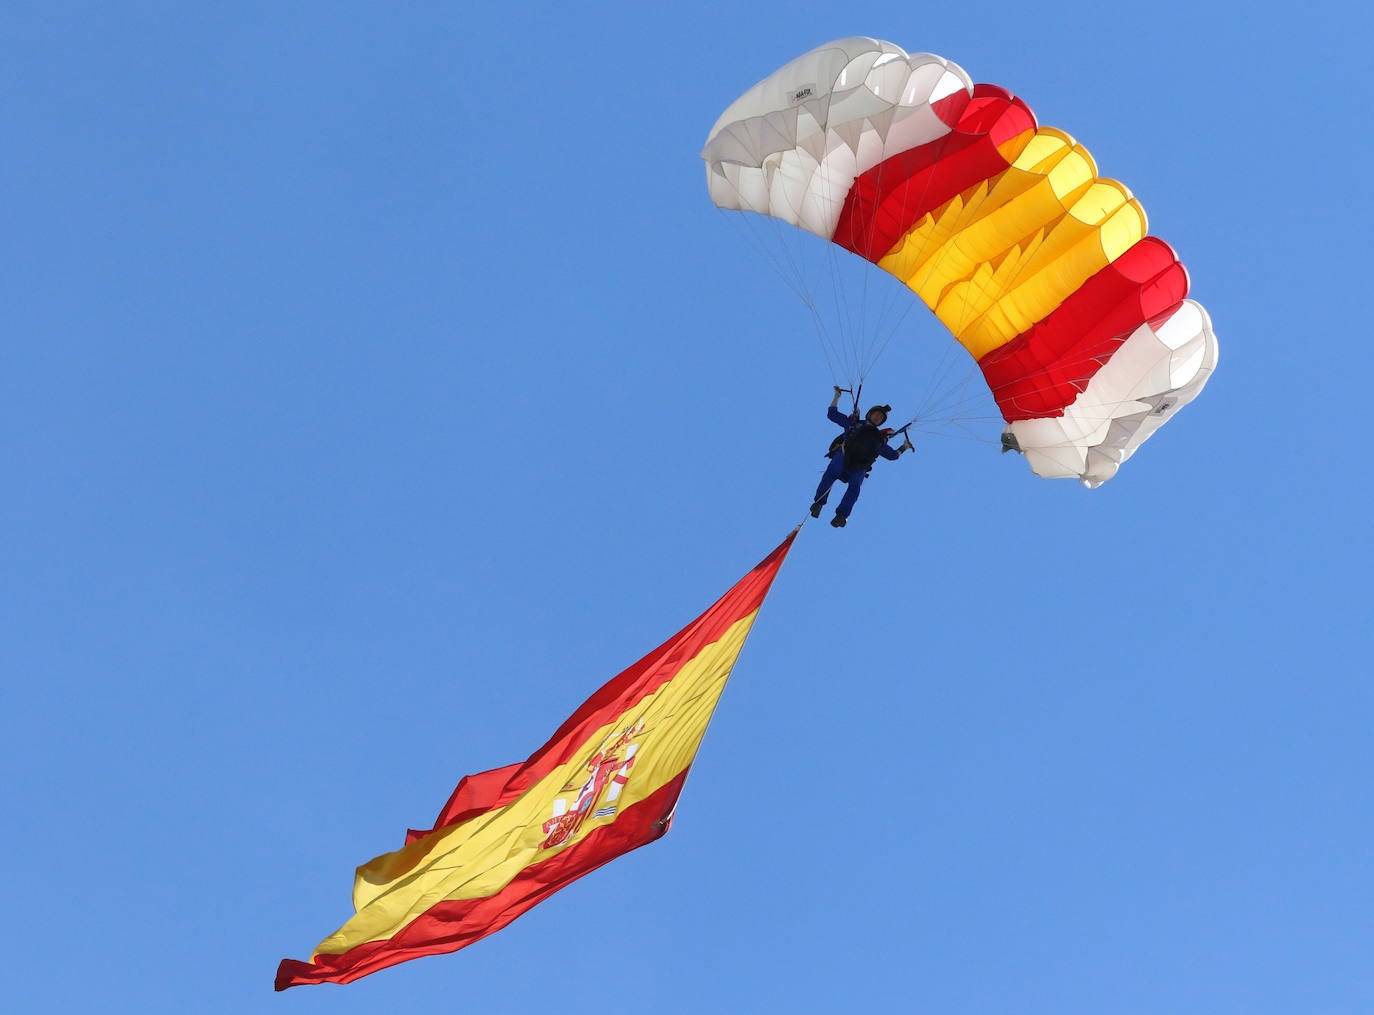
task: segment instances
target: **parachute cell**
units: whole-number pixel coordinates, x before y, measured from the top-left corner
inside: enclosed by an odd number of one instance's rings
[[[1006,432],[1039,476],[1076,477],[1091,488],[1110,478],[1139,445],[1200,391],[1217,363],[1217,344],[1206,310],[1188,298],[1188,274],[1168,244],[1148,234],[1145,211],[1123,183],[1099,176],[1091,154],[1066,132],[1039,125],[1027,104],[1001,87],[974,83],[958,65],[930,53],[909,54],[889,42],[850,37],[819,47],[782,67],[731,104],[712,129],[703,152],[711,200],[720,208],[753,212],[790,223],[850,251],[893,275],[919,296],[978,364],[1006,423]]]

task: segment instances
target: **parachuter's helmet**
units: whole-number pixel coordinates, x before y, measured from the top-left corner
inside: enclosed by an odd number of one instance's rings
[[[867,421],[877,426],[883,425],[887,420],[891,411],[891,405],[875,405],[869,409],[865,416]],[[874,420],[872,416],[876,413],[881,414],[881,419]]]

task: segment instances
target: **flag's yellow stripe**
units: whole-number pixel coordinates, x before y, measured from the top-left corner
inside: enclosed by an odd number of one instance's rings
[[[320,945],[314,954],[340,954],[365,942],[388,939],[436,904],[448,900],[489,897],[500,891],[524,869],[575,845],[594,829],[614,821],[614,815],[601,818],[587,817],[571,840],[552,848],[540,848],[547,835],[543,827],[560,795],[571,803],[586,774],[585,761],[602,743],[643,719],[644,731],[634,738],[638,746],[628,782],[616,802],[617,814],[645,798],[680,774],[692,762],[716,703],[756,615],[757,610],[733,624],[722,637],[685,664],[672,679],[599,730],[573,760],[555,770],[510,805],[413,842],[401,850],[379,857],[358,869],[354,892],[355,916]]]
[[[1008,170],[961,193],[920,220],[879,264],[914,290],[977,360],[1021,334],[1045,317],[1084,283],[1146,234],[1146,214],[1123,183],[1098,177],[1092,156],[1070,136],[1053,128],[1040,128],[1020,149]]]

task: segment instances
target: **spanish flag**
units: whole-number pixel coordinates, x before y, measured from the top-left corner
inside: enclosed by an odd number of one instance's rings
[[[404,847],[357,868],[353,892],[354,916],[316,948],[309,961],[282,960],[274,983],[278,991],[300,984],[350,981],[411,958],[456,951],[498,930],[559,889],[622,854],[660,838],[669,828],[676,802],[717,701],[772,582],[796,536],[796,531],[713,605],[672,638],[601,687],[527,761],[462,778],[431,830],[409,832]]]

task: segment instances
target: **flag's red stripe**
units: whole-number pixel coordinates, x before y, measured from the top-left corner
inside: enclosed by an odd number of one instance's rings
[[[857,178],[847,195],[832,241],[875,263],[887,255],[922,218],[963,191],[1006,170],[1010,165],[997,146],[1037,126],[1034,115],[1024,102],[997,86],[978,84],[969,100],[961,90],[955,96],[966,101],[954,105],[951,99],[935,108],[953,126],[950,133],[939,139],[888,158]]]
[[[361,944],[340,955],[320,955],[314,963],[288,959],[281,961],[274,986],[278,991],[297,985],[330,982],[347,983],[378,970],[416,957],[454,952],[506,926],[518,916],[568,884],[621,855],[664,836],[675,805],[690,768],[686,769],[649,797],[624,809],[612,823],[593,829],[585,838],[546,860],[526,868],[498,893],[487,898],[439,902],[389,939]]]
[[[677,634],[601,687],[562,725],[550,740],[523,763],[464,777],[436,820],[435,828],[452,825],[515,800],[549,772],[571,759],[596,731],[670,680],[684,665],[725,634],[732,625],[759,609],[797,533],[793,533],[704,613]],[[411,830],[407,842],[429,833]]]
[[[1122,343],[1141,324],[1167,314],[1188,294],[1188,274],[1170,246],[1157,237],[1145,237],[1083,284],[1043,320],[1013,340],[984,356],[978,363],[1006,421],[1060,416]]]

